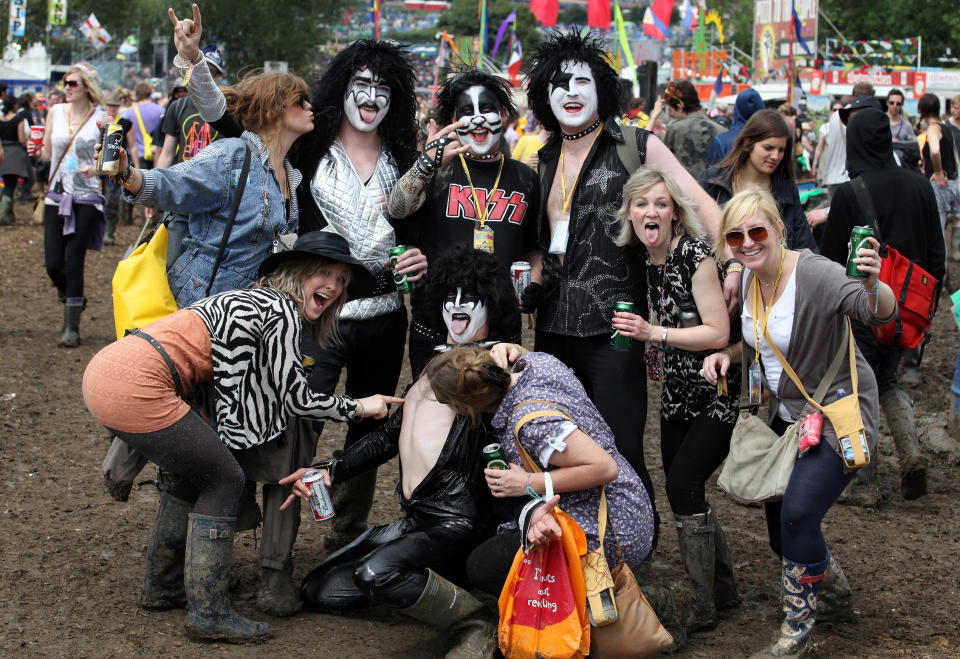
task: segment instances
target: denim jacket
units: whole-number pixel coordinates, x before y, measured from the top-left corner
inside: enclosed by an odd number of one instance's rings
[[[189,236],[184,240],[184,251],[174,264],[168,264],[168,280],[178,306],[182,308],[204,298],[238,183],[247,144],[251,150],[251,161],[246,185],[211,293],[244,288],[255,279],[260,263],[270,253],[277,235],[296,231],[298,221],[298,210],[295,196],[291,197],[288,215],[280,186],[269,163],[267,150],[257,134],[245,130],[240,138],[221,139],[204,148],[192,159],[167,169],[143,170],[143,186],[135,198],[125,193],[128,200],[188,215]],[[301,174],[285,160],[285,170],[290,190],[295,190],[301,181]]]

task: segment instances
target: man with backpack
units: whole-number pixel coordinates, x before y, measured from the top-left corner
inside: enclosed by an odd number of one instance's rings
[[[866,108],[850,118],[846,132],[846,164],[851,180],[838,186],[831,204],[821,247],[823,256],[846,265],[851,231],[854,226],[872,225],[872,219],[859,201],[856,190],[857,179],[862,179],[876,213],[877,239],[921,267],[941,283],[945,273],[945,250],[936,201],[929,182],[920,174],[897,165],[893,153],[893,143],[888,116],[878,109]],[[880,344],[869,327],[853,321],[853,331],[859,348],[873,369],[878,383],[880,402],[899,456],[901,475],[901,493],[905,499],[915,499],[927,493],[926,464],[920,452],[911,400],[898,383],[897,371],[905,349]],[[861,469],[842,500],[853,504],[874,506],[880,504],[880,494],[875,483],[877,459]]]

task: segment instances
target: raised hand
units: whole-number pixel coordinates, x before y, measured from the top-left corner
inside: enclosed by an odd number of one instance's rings
[[[202,32],[201,15],[198,5],[194,3],[192,7],[193,19],[179,20],[172,8],[168,8],[168,15],[174,28],[174,40],[177,51],[181,58],[189,62],[196,62],[200,51],[199,44]]]

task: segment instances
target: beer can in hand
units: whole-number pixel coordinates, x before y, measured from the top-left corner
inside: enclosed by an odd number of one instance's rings
[[[101,148],[97,158],[97,173],[101,175],[115,175],[119,173],[119,155],[123,140],[123,132],[122,128],[119,124],[110,122],[104,125],[101,133],[100,144]]]
[[[399,258],[407,249],[403,244],[390,249],[388,253],[391,266],[394,269],[393,276],[398,292],[404,293],[412,291],[413,286],[413,282],[408,281],[407,276],[396,272],[396,265]]]
[[[629,350],[631,343],[631,339],[620,334],[618,330],[614,328],[610,340],[610,345],[612,349],[620,351]],[[619,312],[634,313],[634,306],[632,302],[620,301],[615,303],[614,309],[615,313]]]
[[[520,305],[522,296],[524,291],[531,282],[531,266],[529,262],[523,261],[517,261],[512,263],[511,268],[511,273],[514,290],[518,305]]]
[[[485,446],[482,451],[487,469],[504,470],[509,470],[509,465],[506,460],[502,447],[499,443],[493,443]]]
[[[857,252],[860,247],[869,247],[869,243],[866,242],[868,238],[874,237],[874,233],[871,227],[865,226],[854,226],[851,233],[850,242],[850,251],[846,267],[847,275],[851,277],[864,278],[868,278],[868,273],[864,273],[859,269],[858,264],[854,263],[853,259],[857,257]]]
[[[322,472],[318,470],[306,472],[302,480],[310,491],[310,496],[309,501],[313,516],[314,521],[323,521],[332,518],[335,514],[334,508],[329,493],[322,476]]]

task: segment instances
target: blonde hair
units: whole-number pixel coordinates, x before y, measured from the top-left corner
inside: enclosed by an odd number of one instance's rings
[[[348,287],[345,285],[341,294],[322,314],[317,320],[313,321],[306,318],[303,285],[306,280],[332,264],[337,264],[342,262],[318,256],[306,256],[281,263],[271,272],[258,278],[249,288],[273,288],[289,296],[295,303],[300,313],[304,328],[323,347],[340,344],[341,340],[338,322],[339,313],[346,300]]]
[[[505,396],[510,386],[511,380],[509,374],[497,365],[487,350],[473,346],[463,345],[434,357],[423,370],[438,401],[447,404],[457,412],[469,415],[473,426],[478,425],[481,413],[494,409]]]
[[[287,107],[297,102],[301,96],[310,96],[306,82],[301,78],[292,74],[282,73],[259,73],[247,75],[235,85],[222,89],[227,102],[227,112],[233,115],[244,129],[260,134],[264,131],[272,130],[281,119]]]
[[[85,87],[88,100],[94,106],[103,105],[103,99],[101,90],[99,84],[99,76],[95,69],[88,64],[80,63],[71,66],[64,75],[64,78],[71,73],[78,73]]]
[[[786,228],[780,216],[778,207],[771,193],[763,188],[755,187],[749,187],[733,196],[724,206],[721,221],[721,227],[715,248],[715,253],[720,254],[725,246],[725,238],[726,234],[750,219],[759,211],[763,213],[776,231],[782,243],[786,237]]]
[[[647,166],[634,172],[623,186],[622,201],[621,206],[613,215],[619,226],[619,232],[615,242],[618,246],[632,246],[640,242],[631,222],[630,205],[635,198],[646,193],[659,183],[663,183],[673,203],[677,218],[672,224],[672,236],[688,235],[703,239],[706,234],[695,213],[693,204],[684,194],[671,176],[656,166]]]

